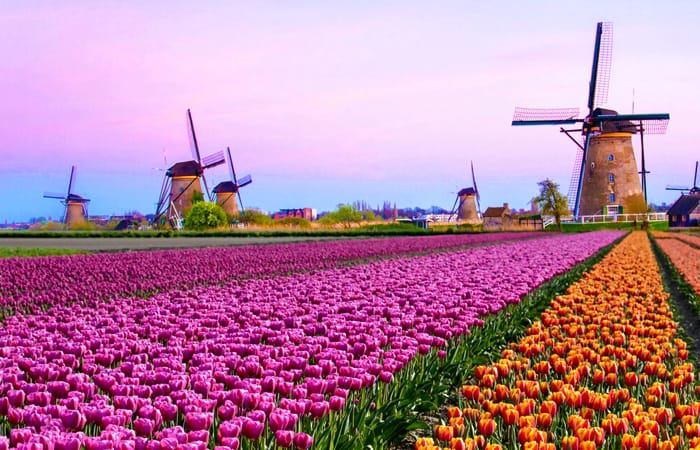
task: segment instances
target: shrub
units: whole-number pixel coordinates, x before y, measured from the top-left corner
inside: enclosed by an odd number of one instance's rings
[[[217,204],[210,202],[197,202],[192,207],[185,218],[185,228],[191,230],[201,230],[222,227],[228,224],[228,219],[224,210]]]

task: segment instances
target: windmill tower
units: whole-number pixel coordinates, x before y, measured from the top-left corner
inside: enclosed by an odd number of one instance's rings
[[[188,108],[187,112],[188,126],[193,160],[178,162],[166,170],[154,219],[155,224],[161,223],[164,217],[173,228],[180,228],[181,219],[191,207],[193,198],[203,196],[203,192],[207,193],[207,198],[211,201],[204,172],[207,169],[223,164],[225,160],[222,150],[203,158],[201,156],[198,144],[190,110]],[[204,184],[204,192],[200,181],[200,177]]]
[[[43,198],[52,198],[61,200],[65,207],[63,217],[64,228],[69,229],[79,224],[86,222],[88,216],[87,205],[90,200],[72,192],[75,179],[76,170],[76,166],[71,166],[69,182],[66,194],[52,193],[44,193]]]
[[[695,166],[694,178],[692,187],[688,186],[670,185],[666,185],[666,190],[672,190],[683,191],[687,192],[691,194],[700,194],[700,188],[698,185],[698,175],[699,163],[697,160]]]
[[[216,185],[213,190],[216,197],[216,203],[223,208],[226,213],[231,216],[237,216],[241,213],[245,212],[242,201],[240,189],[245,186],[252,183],[252,179],[249,174],[240,179],[237,179],[235,170],[229,146],[227,152],[229,164],[229,169],[231,180],[222,182]],[[238,206],[240,202],[240,211]],[[236,199],[237,195],[238,201]]]
[[[666,114],[619,114],[613,110],[600,108],[607,100],[612,52],[612,23],[597,23],[592,69],[588,95],[588,115],[584,118],[578,118],[580,111],[576,108],[550,109],[516,108],[512,125],[560,125],[560,131],[566,134],[578,147],[569,193],[569,205],[575,216],[622,212],[627,213],[645,213],[647,208],[646,183],[646,169],[644,149],[644,134],[664,134],[670,117]],[[641,171],[638,171],[632,144],[632,134],[639,134],[641,143]],[[582,144],[572,136],[571,132],[581,132]],[[563,125],[581,124],[580,128],[564,129]]]
[[[471,187],[461,189],[458,193],[452,208],[451,217],[457,212],[457,222],[478,223],[481,221],[480,206],[480,195],[476,184],[474,172],[473,161],[471,163],[471,171],[473,186]]]

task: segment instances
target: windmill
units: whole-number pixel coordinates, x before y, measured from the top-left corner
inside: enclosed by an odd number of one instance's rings
[[[190,110],[188,108],[187,113],[188,129],[193,160],[185,161],[176,163],[166,170],[154,218],[154,224],[160,224],[165,219],[175,228],[181,228],[181,220],[185,213],[191,208],[193,200],[196,196],[203,196],[203,191],[211,202],[211,198],[204,173],[205,170],[225,163],[225,158],[222,150],[202,158],[198,144]],[[204,192],[202,188],[200,178],[204,182]]]
[[[687,186],[671,185],[666,185],[666,190],[671,190],[686,191],[690,193],[700,193],[700,187],[698,187],[698,173],[699,163],[697,160],[695,166],[694,178],[692,187]]]
[[[516,108],[512,125],[560,125],[560,131],[566,134],[578,147],[569,193],[569,205],[575,216],[597,214],[603,211],[620,213],[620,206],[626,213],[644,213],[647,207],[646,180],[647,172],[644,149],[644,134],[665,134],[670,114],[619,114],[614,110],[600,108],[607,100],[612,52],[612,23],[597,23],[592,69],[588,95],[588,114],[583,118],[579,118],[579,108],[546,109],[526,108]],[[641,146],[641,171],[638,172],[633,150],[631,134],[640,134]],[[580,132],[583,138],[581,143],[572,136],[571,132]],[[563,125],[581,124],[580,128],[565,129]]]
[[[88,217],[87,206],[90,200],[74,193],[73,193],[76,171],[76,166],[71,166],[69,182],[66,194],[45,192],[43,196],[45,198],[59,199],[65,206],[62,220],[64,224],[64,228],[69,229],[77,224],[84,223]]]
[[[216,196],[216,202],[223,208],[225,212],[231,216],[239,216],[239,210],[238,203],[240,204],[240,213],[245,212],[242,201],[240,189],[245,186],[252,183],[252,179],[250,175],[246,175],[240,179],[237,178],[231,154],[230,148],[227,146],[227,153],[229,164],[229,169],[231,180],[219,183],[212,191]],[[237,195],[238,202],[235,200]]]
[[[473,223],[480,222],[481,211],[480,213],[480,196],[475,179],[473,161],[471,163],[472,187],[464,188],[458,192],[450,214],[450,219],[457,211],[457,220],[459,221]]]

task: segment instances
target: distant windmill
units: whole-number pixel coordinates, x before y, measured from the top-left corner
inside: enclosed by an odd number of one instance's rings
[[[154,219],[154,224],[160,224],[164,216],[171,226],[179,227],[178,222],[191,207],[193,198],[197,194],[202,195],[205,191],[208,198],[211,199],[204,174],[205,170],[225,163],[224,153],[220,151],[202,158],[200,152],[190,110],[188,108],[187,112],[188,128],[193,160],[179,162],[168,168],[165,174]],[[200,178],[204,183],[204,192],[201,188]]]
[[[600,22],[597,26],[592,69],[588,95],[588,115],[580,119],[578,108],[553,109],[516,108],[512,125],[560,125],[581,124],[581,128],[569,129],[560,128],[579,148],[577,154],[569,192],[569,204],[575,216],[597,214],[606,209],[622,207],[624,213],[644,213],[647,207],[646,190],[646,169],[644,147],[644,134],[664,134],[670,118],[669,114],[619,114],[614,110],[600,108],[607,100],[612,52],[612,24]],[[631,135],[639,132],[641,140],[641,172],[638,171],[633,151]],[[581,132],[584,143],[579,143],[569,132]]]
[[[64,228],[69,229],[74,226],[85,222],[88,216],[87,205],[90,200],[74,193],[73,190],[76,172],[76,166],[71,166],[69,182],[66,194],[53,193],[47,192],[42,197],[47,198],[59,199],[65,207],[62,220],[64,224]]]
[[[450,216],[451,218],[457,211],[457,219],[458,221],[475,223],[480,221],[480,196],[475,179],[473,161],[471,163],[472,187],[461,189],[457,194]]]
[[[692,192],[696,193],[700,192],[700,188],[698,185],[698,173],[699,163],[697,160],[695,166],[694,178],[692,187],[687,186],[669,185],[666,186],[666,190],[674,190]]]
[[[250,175],[246,175],[240,179],[237,179],[235,170],[231,154],[230,148],[227,147],[227,152],[229,164],[229,169],[231,180],[219,183],[213,191],[216,196],[216,203],[221,206],[228,215],[235,216],[239,215],[239,210],[238,205],[240,202],[240,214],[245,212],[242,201],[240,189],[245,186],[252,183],[252,179]],[[239,199],[237,204],[236,195]]]

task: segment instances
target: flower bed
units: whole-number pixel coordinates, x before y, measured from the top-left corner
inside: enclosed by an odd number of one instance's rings
[[[6,318],[0,329],[0,431],[0,446],[52,442],[56,449],[90,448],[201,448],[218,445],[228,449],[252,445],[309,448],[320,424],[328,425],[331,414],[340,423],[348,402],[362,401],[362,392],[378,384],[391,384],[395,374],[418,356],[444,347],[452,337],[466,333],[481,322],[480,316],[500,310],[555,274],[561,273],[621,235],[617,232],[597,232],[584,235],[557,236],[425,256],[381,261],[365,265],[296,275],[234,282],[228,285],[156,294],[148,300],[129,298],[87,305],[58,305],[45,312],[28,316],[19,314]]]
[[[493,233],[485,234],[370,239],[276,245],[214,248],[45,257],[0,259],[0,307],[8,314],[15,310],[37,312],[39,308],[67,302],[103,300],[128,295],[144,296],[171,289],[190,289],[197,286],[222,283],[230,280],[337,267],[341,264],[357,260],[411,254],[504,241],[542,237],[542,233]]]
[[[670,259],[673,264],[683,276],[688,284],[692,287],[696,294],[700,295],[700,250],[690,246],[679,239],[664,238],[655,240],[662,250]]]
[[[473,383],[462,386],[461,405],[449,408],[445,424],[436,426],[433,436],[416,440],[416,449],[451,448],[562,448],[566,449],[603,448],[641,449],[674,448],[700,445],[700,428],[696,420],[700,409],[692,364],[686,362],[688,352],[685,342],[676,336],[677,325],[673,320],[656,263],[646,235],[640,232],[629,236],[577,283],[555,300],[539,321],[530,328],[526,337],[503,352],[501,359],[489,365],[475,368]]]

